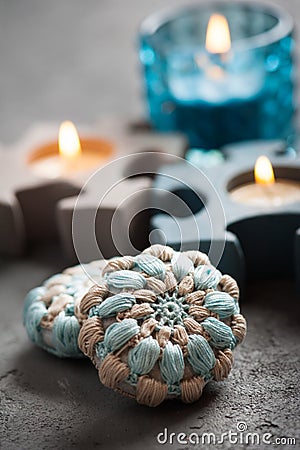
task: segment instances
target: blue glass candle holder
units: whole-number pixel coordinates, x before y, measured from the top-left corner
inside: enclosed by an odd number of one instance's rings
[[[156,13],[145,19],[141,26],[139,35],[140,49],[139,54],[144,70],[145,84],[150,120],[154,127],[161,131],[170,131],[179,130],[186,134],[192,147],[208,149],[217,148],[232,142],[255,139],[280,139],[291,140],[295,133],[294,127],[295,103],[294,94],[295,74],[293,58],[294,39],[293,34],[294,26],[292,17],[281,8],[263,3],[236,1],[227,2],[209,2]],[[231,48],[225,53],[212,53],[205,47],[207,27],[210,17],[216,13],[225,17],[229,26],[231,42]]]

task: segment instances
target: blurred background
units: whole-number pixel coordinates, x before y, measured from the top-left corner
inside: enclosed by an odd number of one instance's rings
[[[41,248],[21,258],[0,258],[1,309],[0,318],[0,442],[5,450],[91,448],[140,450],[162,448],[155,438],[166,426],[171,431],[194,432],[221,432],[235,431],[237,422],[243,419],[251,432],[270,433],[274,436],[291,436],[300,439],[299,422],[299,308],[298,295],[290,282],[278,280],[264,283],[252,283],[247,286],[247,301],[242,303],[242,311],[249,323],[248,335],[244,345],[236,353],[235,367],[229,379],[217,385],[212,383],[208,386],[200,402],[190,406],[168,403],[155,410],[139,406],[100,385],[97,372],[88,361],[69,361],[57,359],[34,346],[29,340],[22,324],[22,307],[25,294],[51,275],[62,270],[66,265],[59,249],[51,247],[46,249]],[[78,124],[91,124],[103,115],[117,115],[136,118],[147,118],[137,48],[137,31],[141,20],[153,11],[171,5],[187,4],[186,0],[85,0],[0,0],[0,143],[4,145],[14,144],[35,122],[71,120]],[[272,0],[290,12],[300,28],[300,0]],[[223,448],[232,448],[232,444],[228,443]],[[300,54],[299,40],[296,51]],[[168,444],[165,448],[178,448]]]
[[[56,1],[34,0],[0,0],[0,46],[1,64],[0,87],[0,142],[7,143],[14,142],[33,122],[53,120],[59,122],[67,118],[78,123],[90,123],[102,115],[120,114],[135,117],[146,116],[137,50],[136,34],[141,20],[150,13],[160,8],[170,6],[170,2],[165,0],[130,0],[125,2],[114,0],[68,0]],[[295,18],[296,23],[300,22],[300,0],[276,0],[272,2],[285,7]],[[173,0],[172,5],[186,4],[186,1]]]

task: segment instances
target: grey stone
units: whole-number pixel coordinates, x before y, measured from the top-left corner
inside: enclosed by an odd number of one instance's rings
[[[172,402],[155,409],[144,407],[101,386],[96,371],[89,361],[72,361],[60,360],[34,347],[28,339],[22,325],[22,301],[27,291],[51,275],[67,266],[58,249],[40,247],[27,257],[20,259],[0,259],[0,447],[5,450],[76,449],[128,449],[132,450],[168,448],[183,449],[189,447],[178,444],[159,445],[155,436],[167,427],[170,433],[213,432],[219,435],[230,430],[235,431],[237,421],[247,422],[248,431],[297,438],[297,445],[290,448],[299,448],[300,431],[299,426],[299,300],[292,285],[288,281],[262,282],[249,286],[241,310],[248,320],[249,330],[245,343],[235,352],[235,366],[227,381],[209,384],[199,402],[191,405]],[[1,102],[0,119],[0,140],[5,143],[15,142],[33,122],[44,120],[60,121],[66,118],[85,123],[92,121],[102,114],[115,113],[137,115],[144,114],[137,58],[134,46],[136,29],[141,19],[151,11],[170,4],[168,0],[128,0],[124,2],[113,0],[65,0],[59,1],[23,0],[0,0],[0,44],[1,66],[0,89]],[[300,20],[299,0],[280,0],[276,1],[291,11],[296,21]],[[227,443],[216,447],[232,449],[234,445]],[[255,448],[255,446],[237,445],[236,448]],[[175,0],[171,4],[186,3]],[[277,448],[289,448],[280,444]]]

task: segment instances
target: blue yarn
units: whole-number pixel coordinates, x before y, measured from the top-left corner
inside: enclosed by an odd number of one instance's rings
[[[38,301],[44,295],[45,291],[45,287],[41,286],[28,291],[30,292],[26,295],[24,302],[23,311],[23,323],[26,328],[27,328],[27,320],[29,320],[30,314],[28,310],[32,308],[32,304]]]
[[[137,267],[144,272],[151,276],[159,278],[162,281],[165,277],[166,268],[164,263],[161,260],[154,256],[149,254],[141,254],[135,257],[135,266]]]
[[[208,289],[213,288],[214,290],[217,286],[222,276],[220,272],[216,269],[206,265],[200,265],[195,269],[194,276],[195,288],[200,290],[203,289]]]
[[[173,396],[174,394],[177,397],[179,397],[181,393],[181,387],[179,382],[175,384],[168,384],[168,394],[169,394]]]
[[[127,378],[126,380],[131,386],[135,386],[135,388],[138,382],[139,378],[139,377],[136,373],[132,373],[132,371]]]
[[[211,311],[219,315],[220,319],[224,319],[229,317],[234,314],[238,314],[238,309],[236,301],[226,292],[220,292],[217,291],[213,292],[209,292],[205,297],[204,302],[204,306]]]
[[[146,279],[142,275],[137,272],[132,271],[128,270],[122,270],[113,272],[107,274],[106,279],[108,286],[111,290],[113,288],[120,289],[127,288],[131,288],[135,290],[142,289],[146,284]]]
[[[176,324],[184,325],[183,320],[188,317],[188,313],[189,305],[183,301],[182,297],[177,298],[177,291],[174,291],[171,295],[167,291],[162,298],[162,296],[157,296],[157,303],[152,303],[151,306],[154,311],[150,316],[154,318],[158,321],[159,327],[166,325],[172,327]]]
[[[40,296],[39,291],[35,290],[36,292],[31,291],[26,298],[25,303],[26,307],[24,308],[23,317],[24,325],[29,336],[32,341],[39,345],[43,345],[43,340],[41,334],[41,330],[40,323],[43,317],[47,314],[47,310],[44,303],[41,301],[39,301]]]
[[[87,274],[82,271],[79,274],[74,266],[75,271],[71,274],[65,273],[56,274],[47,279],[42,286],[32,289],[25,298],[23,309],[23,322],[30,339],[45,350],[60,357],[84,357],[83,353],[79,350],[77,340],[79,332],[79,326],[78,321],[74,314],[74,302],[78,302],[88,290],[86,283],[88,279]],[[41,326],[42,319],[48,315],[48,302],[50,306],[55,299],[67,293],[70,297],[70,303],[64,308],[63,315],[55,317],[53,321],[53,327],[48,330]],[[85,269],[88,274],[94,273],[97,275],[96,279],[100,280],[102,279],[100,271],[91,264],[85,264]],[[46,305],[42,298],[56,285],[61,285],[56,294],[49,298]],[[71,333],[68,337],[66,333]],[[81,269],[81,265],[77,267]]]
[[[79,331],[79,325],[77,319],[72,316],[65,316],[64,321],[59,316],[55,318],[51,332],[53,347],[47,345],[44,341],[40,323],[43,317],[47,315],[47,309],[43,301],[39,301],[45,292],[45,287],[41,286],[31,290],[27,295],[24,302],[23,315],[23,322],[30,339],[45,350],[60,357],[83,357],[83,353],[79,350],[77,342]],[[62,342],[58,341],[62,338]]]
[[[70,357],[81,357],[82,354],[78,347],[78,337],[80,329],[80,326],[75,316],[66,316],[62,310],[55,319],[53,324],[52,333],[52,343],[56,350],[56,354],[63,357],[67,356]]]
[[[195,372],[200,375],[203,376],[207,375],[210,370],[214,367],[216,360],[213,352],[210,346],[207,341],[203,336],[194,334],[189,336],[187,345],[188,355],[187,359],[190,364]]]
[[[114,315],[119,312],[124,311],[132,307],[135,302],[135,297],[128,293],[121,293],[110,297],[106,298],[100,305],[95,308],[99,317],[102,318],[106,317],[110,317]],[[95,315],[95,310],[94,313]]]
[[[104,339],[104,344],[107,349],[108,353],[112,352],[119,349],[129,341],[133,337],[139,333],[140,328],[137,323],[136,319],[125,319],[118,323],[114,323],[107,328]]]
[[[162,358],[159,364],[160,366],[161,374],[164,380],[170,385],[178,383],[183,377],[185,365],[182,351],[179,345],[177,344],[174,345],[169,341],[163,351]]]
[[[239,304],[238,299],[234,298],[235,304],[235,313],[233,314],[240,314],[240,308]]]
[[[180,281],[187,275],[193,272],[194,271],[194,267],[193,263],[186,255],[179,252],[175,252],[171,260],[172,269],[175,276],[178,281]]]
[[[145,374],[151,371],[159,356],[160,352],[160,347],[157,341],[151,335],[139,342],[140,343],[128,352],[128,364],[131,369],[131,372],[140,375]]]
[[[95,347],[96,349],[96,353],[100,360],[104,360],[104,359],[109,352],[108,351],[104,343],[105,342],[98,342]]]
[[[211,338],[211,344],[218,349],[222,349],[227,348],[233,349],[236,345],[237,341],[233,334],[231,329],[229,326],[213,317],[208,317],[210,318],[205,319],[201,324],[206,331],[210,334]]]

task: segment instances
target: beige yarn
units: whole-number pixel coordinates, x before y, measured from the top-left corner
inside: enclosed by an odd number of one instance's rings
[[[135,273],[140,273],[146,281],[146,286],[141,289],[125,288],[120,291],[134,296],[136,303],[126,310],[118,312],[112,317],[105,317],[89,316],[90,308],[97,307],[116,292],[110,292],[107,282],[93,286],[80,302],[78,314],[82,323],[78,343],[80,348],[94,363],[98,369],[100,380],[104,385],[131,397],[135,397],[139,403],[155,407],[167,398],[174,398],[176,395],[169,392],[167,383],[163,379],[159,365],[164,351],[169,344],[179,346],[185,360],[185,366],[184,373],[179,386],[181,399],[187,403],[193,402],[200,397],[207,380],[196,374],[187,359],[189,355],[187,347],[191,335],[201,336],[208,342],[213,342],[211,335],[201,323],[210,317],[219,322],[219,315],[205,306],[206,296],[214,292],[225,292],[231,297],[237,300],[239,296],[239,291],[236,281],[228,275],[221,276],[218,283],[217,290],[212,288],[196,290],[194,276],[190,273],[186,274],[181,280],[177,281],[170,262],[175,253],[169,246],[154,245],[142,253],[152,255],[164,262],[166,270],[163,280],[142,270]],[[157,361],[149,373],[138,375],[136,384],[127,383],[131,373],[128,363],[128,352],[150,336],[157,341],[160,349],[160,354]],[[100,358],[97,352],[97,346],[103,342],[107,329],[114,323],[122,324],[125,319],[134,319],[139,321],[139,332],[118,350],[107,354],[104,359]],[[163,325],[158,327],[158,321],[155,314],[157,303],[157,298],[167,292],[171,295],[175,292],[178,298],[184,298],[188,308],[188,315],[182,319],[181,324],[177,323],[173,326]],[[233,356],[230,348],[218,349],[212,346],[215,359],[215,364],[211,371],[211,377],[217,381],[225,380],[231,369],[233,361]],[[135,257],[126,257],[115,258],[109,261],[103,271],[106,275],[124,270],[129,272],[135,268]],[[246,322],[241,314],[235,314],[222,321],[229,326],[238,343],[242,341],[246,333]],[[202,264],[212,268],[207,255],[199,251],[188,251],[183,253],[192,261],[195,268]]]

